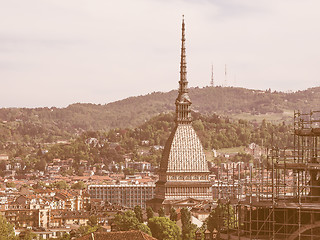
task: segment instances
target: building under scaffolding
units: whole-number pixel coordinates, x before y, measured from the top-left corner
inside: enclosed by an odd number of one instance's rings
[[[276,147],[268,150],[267,159],[256,164],[245,168],[238,164],[233,164],[223,173],[218,173],[218,181],[216,185],[219,202],[225,205],[230,205],[227,211],[222,212],[220,217],[224,219],[227,224],[220,228],[220,238],[225,239],[287,239],[291,240],[310,239],[320,239],[320,111],[313,111],[309,113],[294,112],[294,147],[280,150]],[[231,207],[232,211],[228,211]]]

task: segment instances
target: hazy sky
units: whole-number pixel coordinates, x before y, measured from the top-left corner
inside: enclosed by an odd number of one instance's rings
[[[320,0],[122,0],[0,0],[0,107],[25,107],[52,106],[63,107],[76,102],[106,103],[132,96],[141,95],[157,91],[168,91],[178,88],[181,35],[181,15],[185,15],[186,29],[187,65],[189,85],[203,87],[210,84],[211,72],[211,63],[214,67],[214,80],[217,85],[224,84],[224,67],[227,63],[227,85],[257,89],[288,90],[304,89],[320,85],[320,26]]]

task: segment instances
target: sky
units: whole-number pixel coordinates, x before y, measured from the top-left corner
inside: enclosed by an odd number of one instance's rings
[[[190,87],[204,87],[210,85],[212,64],[215,85],[232,86],[266,90],[295,91],[320,86],[320,26],[320,0],[83,0],[0,0],[0,107],[64,107],[76,102],[87,103],[104,104],[126,98],[160,91],[165,92],[178,88],[180,56],[182,15],[185,14],[186,32],[186,46],[188,79]],[[225,78],[225,65],[228,73]]]

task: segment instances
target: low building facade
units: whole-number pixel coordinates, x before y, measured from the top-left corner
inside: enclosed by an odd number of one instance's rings
[[[154,198],[155,190],[155,184],[131,184],[133,185],[126,184],[122,184],[124,185],[119,184],[119,185],[88,185],[88,191],[92,199],[101,199],[112,204],[114,204],[130,208],[132,208],[138,205],[142,208],[146,208],[146,201]]]

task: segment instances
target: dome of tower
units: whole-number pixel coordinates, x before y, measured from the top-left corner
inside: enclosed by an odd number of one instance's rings
[[[176,126],[174,130],[171,134],[166,144],[163,154],[160,169],[168,173],[171,172],[209,172],[205,154],[201,143],[199,138],[196,133],[191,124],[182,124]]]

